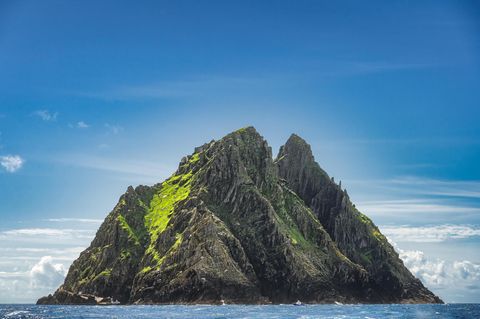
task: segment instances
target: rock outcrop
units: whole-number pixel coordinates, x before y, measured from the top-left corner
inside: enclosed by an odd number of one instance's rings
[[[37,300],[41,304],[82,304],[118,301],[123,304],[136,303],[217,303],[223,300],[228,303],[289,303],[298,300],[315,303],[325,303],[337,301],[348,303],[386,303],[399,302],[436,303],[442,301],[429,291],[404,266],[398,255],[370,219],[356,210],[345,191],[341,190],[315,162],[309,146],[294,134],[281,149],[278,157],[274,162],[269,145],[251,126],[234,132],[217,141],[213,141],[195,149],[193,154],[182,159],[176,172],[164,182],[150,187],[146,186],[130,187],[104,221],[91,244],[71,266],[64,283],[54,294]]]
[[[342,253],[353,262],[359,265],[368,272],[372,282],[372,289],[380,293],[385,301],[396,302],[429,302],[433,303],[442,302],[439,298],[433,295],[419,280],[415,278],[405,266],[394,249],[371,220],[355,208],[346,191],[341,189],[341,185],[336,184],[328,175],[315,161],[310,146],[301,138],[294,133],[281,148],[276,161],[279,168],[279,176],[287,181],[289,187],[301,197],[304,202],[313,212]]]

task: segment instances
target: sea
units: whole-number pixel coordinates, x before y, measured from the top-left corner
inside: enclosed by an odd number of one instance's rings
[[[311,318],[360,318],[365,319],[382,318],[480,318],[480,304],[456,304],[434,305],[307,305],[300,306],[288,305],[227,305],[221,306],[199,305],[161,305],[139,306],[135,305],[129,306],[66,306],[16,305],[0,305],[0,318],[67,318],[71,319],[80,318],[179,318],[198,319],[243,318],[300,318],[304,319]]]

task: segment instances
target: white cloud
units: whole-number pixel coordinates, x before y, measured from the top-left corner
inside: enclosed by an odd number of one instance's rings
[[[0,271],[9,270],[28,267],[29,270],[32,265],[32,261],[37,262],[41,257],[46,255],[51,256],[57,261],[66,262],[68,264],[78,257],[81,252],[88,246],[87,242],[83,243],[83,246],[72,246],[68,243],[66,248],[64,243],[58,245],[52,244],[47,245],[43,244],[36,246],[34,242],[28,243],[20,242],[21,247],[12,247],[0,248],[0,253],[2,256],[0,259]]]
[[[79,121],[76,126],[78,127],[76,128],[84,129],[88,128],[91,126],[83,121]]]
[[[79,218],[49,218],[51,219],[46,219],[46,221],[55,222],[72,222],[91,223],[100,223],[104,220],[99,219],[95,219]]]
[[[480,181],[476,180],[443,180],[426,178],[422,178],[414,176],[404,176],[391,179],[365,180],[346,180],[345,185],[354,185],[370,192],[373,189],[377,190],[375,193],[379,191],[400,195],[408,194],[408,198],[423,196],[423,195],[434,196],[438,198],[451,199],[464,197],[467,198],[480,198]],[[421,166],[427,166],[431,164],[421,164]]]
[[[40,118],[44,121],[56,121],[58,114],[58,112],[52,113],[46,110],[38,110],[34,112],[31,114]]]
[[[108,133],[116,135],[117,134],[123,131],[123,127],[122,126],[106,123],[104,124],[105,128],[107,128]]]
[[[424,285],[438,294],[438,291],[446,291],[443,289],[458,289],[465,290],[480,289],[480,264],[475,263],[467,260],[461,260],[449,261],[438,258],[428,258],[423,251],[417,250],[401,250],[396,243],[387,237],[390,242],[398,253],[404,264],[412,273],[416,277],[422,281]]]
[[[447,225],[423,226],[381,226],[380,228],[383,234],[390,238],[395,242],[442,242],[447,240],[460,239],[464,239],[466,238],[480,236],[480,228],[466,225],[453,225],[445,224]]]
[[[463,197],[480,198],[480,181],[471,180],[467,181],[457,180],[444,180],[430,179],[408,176],[390,180],[391,184],[400,187],[405,187],[416,193],[428,195],[434,195],[450,197]]]
[[[63,236],[69,234],[73,230],[67,230],[48,228],[26,228],[24,229],[15,229],[2,232],[1,234],[9,236],[35,236],[39,235],[46,236]]]
[[[400,257],[404,262],[405,266],[418,278],[427,286],[437,286],[445,284],[447,279],[446,262],[438,259],[433,261],[426,258],[422,251],[407,251],[399,250]]]
[[[20,229],[13,229],[0,232],[0,239],[4,241],[21,242],[30,242],[43,243],[47,244],[56,242],[60,239],[64,241],[69,241],[69,243],[73,244],[93,239],[95,233],[95,229],[68,229],[46,228],[24,228]]]
[[[442,202],[429,199],[405,199],[401,200],[393,200],[371,201],[358,202],[357,206],[363,211],[367,212],[370,214],[389,214],[412,213],[426,213],[430,214],[441,213],[469,213],[480,212],[480,208],[477,207],[463,206],[451,204],[447,204]]]
[[[8,279],[12,278],[17,279],[22,279],[29,275],[29,272],[20,272],[16,271],[10,272],[0,271],[0,279]]]
[[[62,283],[66,274],[66,270],[63,264],[58,263],[54,263],[52,256],[45,256],[40,259],[40,261],[33,266],[29,273],[32,287],[56,287]]]
[[[0,251],[12,252],[33,253],[47,253],[53,255],[62,255],[69,254],[68,258],[69,256],[73,254],[74,255],[78,254],[86,248],[84,247],[72,247],[59,249],[51,248],[35,248],[23,247],[19,247],[17,248],[0,248]]]
[[[459,277],[465,280],[470,280],[475,281],[480,279],[480,264],[476,264],[466,260],[462,261],[455,261],[453,264],[453,269],[455,270],[455,274]]]
[[[433,288],[443,288],[456,285],[459,286],[468,286],[475,283],[478,287],[480,283],[480,265],[467,260],[460,260],[451,262],[439,259],[428,259],[422,251],[404,251],[398,248],[400,257],[404,262],[405,266],[418,278],[427,286]]]
[[[18,155],[7,155],[5,156],[0,156],[0,164],[6,171],[11,173],[15,172],[20,169],[23,165],[25,161],[23,158]]]
[[[85,222],[71,221],[88,229],[48,228],[23,228],[0,231],[0,301],[4,303],[33,303],[40,297],[53,292],[62,282],[69,266],[89,244],[94,237],[98,225],[86,218]]]
[[[40,297],[53,292],[63,281],[67,272],[67,267],[62,263],[58,263],[59,258],[54,258],[50,256],[41,256],[32,261],[27,269],[23,270],[0,271],[0,300],[5,303],[30,303],[34,302]],[[69,264],[71,261],[65,261]],[[20,263],[20,258],[18,262]]]
[[[480,181],[452,180],[439,180],[410,177],[403,177],[394,179],[382,180],[351,180],[343,183],[348,186],[350,195],[359,210],[372,217],[378,222],[385,223],[410,224],[412,220],[426,224],[432,222],[434,216],[436,223],[454,224],[461,223],[465,224],[476,223],[480,214]]]

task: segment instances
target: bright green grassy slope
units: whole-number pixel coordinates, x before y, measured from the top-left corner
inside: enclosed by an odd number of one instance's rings
[[[160,255],[156,248],[157,240],[159,236],[167,227],[173,215],[176,205],[187,198],[190,194],[192,181],[194,176],[193,172],[190,168],[187,173],[174,175],[162,183],[160,189],[153,197],[148,208],[148,212],[145,216],[145,225],[150,238],[148,246],[146,250],[146,255],[150,255],[155,262],[154,268],[159,268],[167,255],[175,250],[181,243],[183,239],[182,234],[175,234],[176,241],[163,257]],[[190,157],[188,162],[182,166],[188,169],[199,160],[199,154],[195,153]],[[153,267],[145,267],[142,272],[149,271]]]

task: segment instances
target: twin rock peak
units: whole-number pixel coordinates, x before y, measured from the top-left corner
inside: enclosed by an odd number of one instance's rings
[[[252,127],[246,127],[197,148],[193,154],[183,158],[176,172],[164,182],[151,186],[130,187],[105,219],[91,244],[72,264],[64,282],[54,294],[37,300],[39,304],[119,304],[218,303],[223,300],[227,303],[291,303],[298,300],[309,303],[442,303],[440,299],[427,289],[405,266],[394,249],[371,220],[355,208],[346,192],[316,163],[310,147],[302,138],[293,134],[281,148],[276,159],[272,160],[272,151],[262,136]]]

